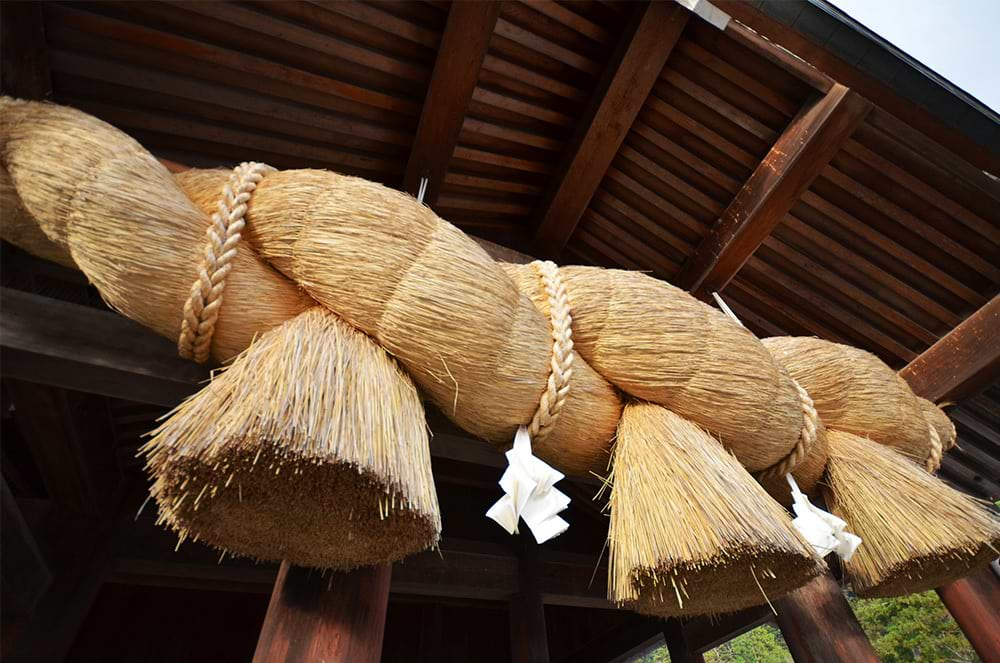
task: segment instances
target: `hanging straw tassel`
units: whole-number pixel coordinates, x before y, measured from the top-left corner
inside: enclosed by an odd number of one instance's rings
[[[810,546],[792,529],[790,517],[715,439],[693,424],[663,407],[643,402],[626,404],[615,442],[611,494],[609,593],[612,600],[646,614],[668,616],[722,613],[765,603],[803,585],[822,569]]]
[[[931,589],[968,574],[977,566],[985,564],[1000,554],[1000,520],[980,504],[927,473],[918,465],[886,447],[846,432],[828,431],[830,454],[827,471],[827,483],[823,490],[830,511],[850,524],[848,529],[865,540],[851,560],[845,563],[846,572],[857,593],[865,597],[897,596]]]
[[[531,420],[549,379],[552,344],[550,324],[478,244],[408,195],[362,179],[314,169],[270,173],[259,185],[248,208],[246,240],[277,269],[302,285],[314,298],[372,337],[398,359],[429,399],[466,431],[502,446],[509,445],[519,425]],[[539,456],[567,472],[580,474],[603,470],[622,405],[614,388],[595,372],[578,361],[571,389],[556,425],[536,450]],[[191,169],[177,176],[177,182],[200,208],[208,209],[225,173]]]
[[[436,545],[440,531],[440,518],[431,470],[427,428],[419,396],[408,378],[376,343],[321,307],[315,307],[262,336],[197,394],[180,405],[156,431],[144,449],[154,483],[151,491],[160,507],[161,519],[183,538],[194,537],[234,554],[321,568],[341,569],[392,561]]]

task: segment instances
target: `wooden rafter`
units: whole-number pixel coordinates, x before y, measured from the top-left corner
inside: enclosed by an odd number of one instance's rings
[[[4,94],[27,99],[45,99],[50,95],[52,88],[44,24],[43,7],[41,3],[29,2],[5,2],[0,5],[0,40],[3,44],[0,78]]]
[[[459,136],[500,11],[500,3],[493,1],[485,2],[456,2],[451,5],[413,145],[404,176],[403,189],[413,194],[417,193],[421,178],[427,176],[429,181],[424,201],[432,206],[436,201]]]
[[[798,199],[830,161],[872,108],[870,103],[840,84],[833,86],[826,94],[807,103],[781,135],[687,262],[678,280],[678,285],[698,294],[722,290],[791,209]]]
[[[899,375],[906,379],[915,393],[934,402],[958,401],[996,380],[1000,375],[1000,297],[999,294],[901,370]]]
[[[691,14],[676,3],[651,2],[636,8],[636,12],[603,73],[565,160],[556,174],[552,185],[543,202],[534,239],[534,252],[540,255],[558,256],[570,237],[657,79],[664,65],[682,33]]]

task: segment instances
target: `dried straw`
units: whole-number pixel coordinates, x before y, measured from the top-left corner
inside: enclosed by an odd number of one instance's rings
[[[78,269],[67,250],[48,239],[31,216],[24,208],[16,189],[5,168],[0,167],[0,238],[13,244],[33,255],[73,269]]]
[[[800,400],[793,382],[751,333],[733,322],[727,316],[669,284],[637,272],[586,267],[564,267],[560,269],[573,307],[573,332],[577,351],[602,375],[629,394],[663,405],[708,429],[751,471],[763,470],[781,462],[797,444],[804,424]],[[793,472],[803,488],[809,490],[822,475],[825,459],[825,434],[821,428],[815,445]],[[505,263],[504,268],[544,313],[547,309],[544,292],[539,289],[528,266]],[[783,479],[770,483],[782,495],[789,493]]]
[[[941,408],[930,401],[921,397],[916,397],[919,403],[926,419],[929,424],[934,427],[939,437],[943,452],[954,447],[957,439],[957,432],[954,424],[948,416]]]
[[[733,611],[772,600],[800,586],[819,573],[820,566],[810,547],[793,530],[788,513],[773,501],[729,453],[702,429],[661,406],[636,401],[625,406],[615,445],[611,498],[609,598],[645,614],[665,616],[708,614]]]
[[[161,519],[183,538],[199,539],[230,553],[321,568],[347,569],[362,565],[392,561],[437,544],[441,522],[432,478],[427,429],[418,393],[408,378],[377,344],[324,309],[316,306],[257,339],[229,368],[217,374],[206,388],[180,405],[156,431],[144,450],[154,482],[151,492],[159,504]]]
[[[0,162],[10,175],[25,208],[48,238],[62,248],[97,287],[110,306],[174,341],[179,337],[184,307],[204,249],[209,218],[192,204],[174,182],[171,174],[135,141],[114,127],[80,111],[51,104],[17,101],[5,97],[0,100]],[[213,355],[225,360],[246,348],[257,332],[266,331],[315,304],[299,288],[259,260],[242,242],[229,275],[222,312],[213,337]]]
[[[916,464],[883,446],[849,433],[829,431],[830,456],[827,472],[829,485],[824,490],[829,510],[849,523],[849,529],[865,540],[845,568],[857,594],[867,597],[894,596],[929,590],[970,573],[975,567],[985,564],[1000,554],[1000,520],[973,499],[951,488]]]
[[[762,340],[775,358],[808,392],[828,429],[850,432],[890,446],[921,463],[925,463],[932,451],[928,424],[921,406],[905,381],[876,356],[860,349],[815,338],[801,337],[775,337]]]
[[[248,213],[248,239],[267,260],[321,302],[376,339],[404,365],[425,394],[466,431],[501,445],[509,445],[518,426],[531,421],[547,383],[552,349],[549,323],[478,244],[409,196],[365,180],[314,169],[270,173],[255,191]],[[621,406],[614,388],[580,362],[561,416],[548,437],[535,446],[538,455],[572,474],[604,469]],[[215,171],[189,171],[178,176],[178,181],[193,199],[200,202],[221,176]]]

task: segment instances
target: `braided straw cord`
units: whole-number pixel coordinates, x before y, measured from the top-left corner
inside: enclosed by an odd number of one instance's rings
[[[817,439],[817,431],[819,416],[812,399],[807,392],[797,381],[793,381],[799,395],[803,417],[803,428],[796,444],[787,456],[776,464],[758,473],[756,478],[763,480],[788,474],[808,455]]]
[[[178,352],[183,357],[203,364],[210,356],[212,338],[223,301],[223,294],[226,284],[226,277],[231,269],[245,224],[245,216],[251,195],[265,174],[275,169],[263,163],[245,162],[235,168],[224,188],[218,204],[218,211],[212,215],[212,222],[207,231],[207,241],[202,262],[199,267],[198,278],[192,285],[190,297],[185,304],[181,329],[178,341]]]
[[[536,261],[530,264],[544,283],[550,310],[551,333],[553,341],[551,367],[546,389],[541,398],[539,406],[534,415],[528,429],[532,439],[542,439],[553,429],[568,396],[573,369],[574,356],[571,325],[572,320],[568,295],[557,266],[552,261]]]
[[[926,460],[926,471],[932,474],[936,472],[940,467],[944,451],[942,442],[939,434],[936,428],[932,425],[928,424],[930,439],[930,449],[928,457]]]

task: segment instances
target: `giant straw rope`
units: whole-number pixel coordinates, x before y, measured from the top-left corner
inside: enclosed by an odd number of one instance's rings
[[[255,337],[320,304],[373,339],[404,367],[428,399],[468,432],[501,446],[508,445],[519,425],[530,425],[535,453],[570,473],[604,472],[624,404],[645,400],[673,412],[644,415],[661,426],[679,426],[678,449],[700,438],[697,426],[711,434],[779,500],[789,496],[782,477],[790,472],[807,491],[822,478],[830,451],[827,429],[864,436],[934,470],[955,434],[941,409],[918,399],[886,365],[868,353],[814,339],[758,339],[747,330],[678,288],[639,273],[588,267],[560,267],[544,262],[527,265],[498,264],[471,239],[407,195],[361,179],[318,170],[273,171],[259,164],[243,164],[235,171],[187,171],[174,178],[135,141],[101,121],[73,109],[4,99],[0,104],[0,152],[3,168],[4,237],[42,254],[64,257],[84,271],[112,307],[177,342],[184,356],[228,360],[247,348]],[[652,449],[649,438],[631,426],[637,449]]]

